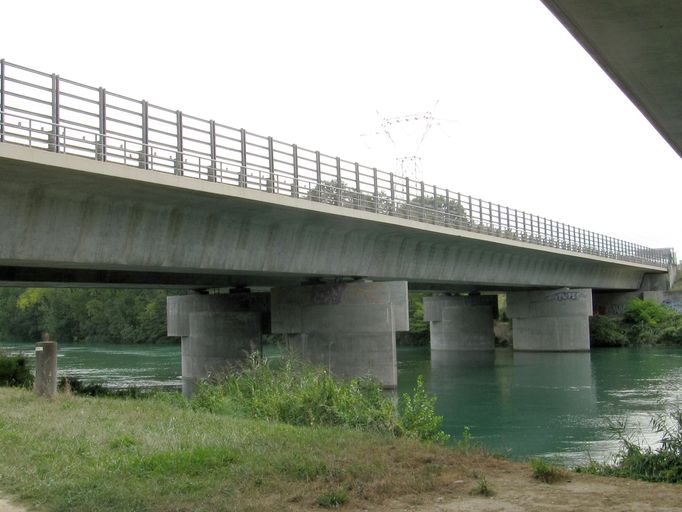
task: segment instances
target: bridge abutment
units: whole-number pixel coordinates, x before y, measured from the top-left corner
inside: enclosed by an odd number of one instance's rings
[[[475,295],[465,296],[435,295],[424,298],[424,319],[430,323],[430,342],[433,360],[434,354],[444,351],[494,351],[494,316],[497,305],[497,295]]]
[[[556,290],[512,292],[507,294],[507,315],[511,317],[513,322],[513,341],[514,351],[590,351],[589,330],[589,318],[592,314],[592,289],[563,289]]]
[[[396,388],[397,382],[396,331],[409,330],[407,282],[378,282],[355,281],[347,283],[315,284],[272,289],[272,332],[284,334],[289,348],[304,360],[326,366],[332,374],[342,377],[357,377],[369,375],[377,379],[385,388]]]
[[[172,296],[167,298],[167,328],[168,336],[181,336],[182,378],[183,394],[188,397],[192,395],[199,381],[210,376],[223,371],[231,365],[244,360],[251,353],[261,349],[261,334],[267,329],[267,312],[269,308],[269,293],[236,293],[230,294]]]

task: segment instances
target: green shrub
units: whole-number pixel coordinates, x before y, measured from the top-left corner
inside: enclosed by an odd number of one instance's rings
[[[320,507],[327,508],[338,508],[345,504],[348,500],[348,495],[346,491],[342,489],[337,489],[335,490],[329,491],[322,495],[318,497],[317,503]]]
[[[400,406],[400,424],[402,429],[407,433],[415,436],[422,440],[433,441],[443,443],[447,441],[450,436],[444,433],[440,428],[444,418],[435,414],[435,408],[436,396],[428,396],[424,384],[423,376],[419,375],[412,395],[403,394]]]
[[[22,355],[13,356],[11,355],[5,355],[0,353],[0,386],[31,387],[33,383],[33,377],[26,357]]]
[[[667,417],[660,415],[650,419],[653,430],[660,435],[660,445],[656,450],[649,447],[642,447],[635,443],[627,436],[624,422],[612,427],[614,434],[621,442],[621,448],[612,463],[598,463],[592,460],[589,465],[577,469],[582,472],[659,482],[682,483],[682,410],[677,410]]]
[[[530,466],[534,478],[546,483],[553,483],[562,479],[565,478],[566,474],[565,470],[558,466],[549,463],[545,460],[541,458],[535,458],[530,461]]]
[[[655,327],[675,316],[675,311],[666,306],[653,301],[634,298],[627,304],[624,314],[625,321],[635,324],[641,324],[651,327]]]
[[[470,495],[475,496],[477,495],[487,497],[492,497],[495,493],[490,486],[489,486],[485,477],[480,477],[476,485],[469,492]]]
[[[277,365],[253,356],[245,366],[214,382],[200,384],[190,402],[191,407],[218,413],[238,412],[247,416],[303,426],[342,426],[362,430],[412,436],[422,439],[443,442],[449,437],[439,430],[443,418],[435,415],[434,406],[435,398],[427,395],[421,377],[412,395],[404,394],[399,409],[376,380],[368,378],[357,378],[349,380],[340,380],[333,377],[323,368],[305,364],[289,356],[283,358]]]
[[[614,318],[602,315],[596,315],[589,318],[590,336],[590,341],[592,346],[623,346],[628,344],[628,339],[625,328]]]

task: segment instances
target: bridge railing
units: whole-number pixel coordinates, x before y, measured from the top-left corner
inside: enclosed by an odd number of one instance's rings
[[[288,196],[300,199],[376,213],[579,253],[591,254],[609,259],[668,267],[676,262],[673,249],[653,249],[428,184],[284,142],[132,98],[0,60],[0,142],[11,142],[57,153],[63,153],[132,166],[147,171],[161,172]]]

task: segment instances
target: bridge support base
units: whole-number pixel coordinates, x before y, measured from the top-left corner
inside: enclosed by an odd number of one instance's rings
[[[592,314],[592,289],[571,289],[565,288],[557,290],[517,292],[507,293],[507,314],[512,318],[514,351],[590,351],[589,335],[589,318]]]
[[[452,296],[446,295],[435,295],[428,297],[424,297],[424,319],[430,323],[430,340],[432,355],[432,360],[435,353],[443,351],[492,351],[494,347],[494,316],[497,305],[497,295],[491,295]]]
[[[226,371],[230,366],[242,361],[251,353],[260,350],[262,331],[266,328],[265,321],[269,307],[269,295],[262,293],[237,293],[233,294],[200,295],[196,294],[167,297],[167,326],[168,336],[181,336],[182,378],[183,394],[188,397],[192,395],[199,381],[213,375]]]
[[[355,281],[346,283],[315,284],[292,287],[276,288],[272,290],[272,333],[284,333],[288,346],[304,360],[325,366],[335,375],[349,378],[369,375],[377,379],[385,388],[396,388],[397,381],[396,331],[409,329],[407,282],[377,282]]]

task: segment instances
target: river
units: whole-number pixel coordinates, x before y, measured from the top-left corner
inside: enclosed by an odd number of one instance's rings
[[[423,375],[428,389],[438,397],[437,412],[444,416],[444,430],[459,439],[465,426],[469,427],[474,438],[493,450],[515,458],[542,456],[571,466],[587,462],[591,457],[600,460],[610,457],[618,448],[618,440],[612,439],[609,424],[623,419],[627,421],[628,431],[651,444],[658,440],[649,427],[650,417],[682,406],[682,348],[598,348],[589,353],[525,353],[502,349],[480,354],[452,353],[431,355],[427,348],[399,348],[399,393],[411,391],[419,374]],[[180,345],[89,345],[61,344],[59,356],[60,373],[113,387],[138,386],[180,386]],[[32,354],[32,345],[0,343],[0,350]]]

